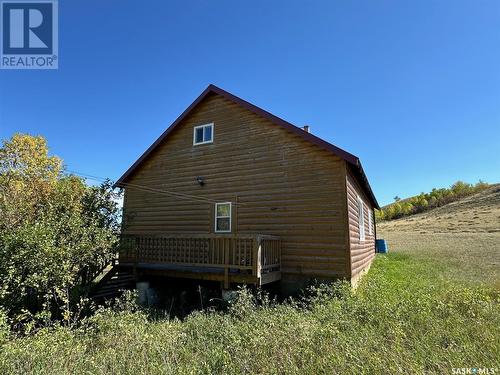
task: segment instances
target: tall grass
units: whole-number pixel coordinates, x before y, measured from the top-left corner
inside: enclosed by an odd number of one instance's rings
[[[144,311],[107,309],[100,312],[78,329],[59,328],[45,329],[31,337],[4,339],[0,351],[0,373],[38,373],[42,374],[85,373],[99,374],[118,373],[132,374],[193,373],[210,374],[221,373],[450,373],[453,367],[499,367],[500,310],[498,292],[487,287],[469,287],[438,277],[441,269],[447,265],[399,254],[378,256],[370,272],[354,293],[345,283],[316,287],[302,300],[279,303],[256,297],[244,289],[227,312],[200,312],[192,314],[184,321],[163,319]]]

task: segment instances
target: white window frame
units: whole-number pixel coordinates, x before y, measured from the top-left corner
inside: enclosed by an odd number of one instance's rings
[[[373,235],[373,209],[368,208],[368,232],[370,236]]]
[[[365,239],[365,227],[364,208],[364,204],[362,199],[358,196],[357,198],[358,204],[358,218],[359,238],[362,241],[366,240]]]
[[[216,233],[231,233],[232,227],[232,203],[230,202],[217,202],[219,203],[215,203],[215,214],[214,229]],[[217,227],[217,219],[221,219],[222,218],[229,218],[229,230],[218,230]],[[218,216],[217,211],[218,213],[218,206],[221,205],[226,205],[228,204],[229,206],[229,216]]]
[[[194,127],[193,132],[193,145],[199,145],[213,143],[214,139],[214,123],[208,123],[210,124],[205,124],[197,126]],[[211,129],[211,136],[212,134],[211,140],[208,141],[196,142],[196,135],[197,129],[202,128],[203,128],[203,139],[205,138],[204,136],[205,132],[205,128],[207,128],[210,127]]]

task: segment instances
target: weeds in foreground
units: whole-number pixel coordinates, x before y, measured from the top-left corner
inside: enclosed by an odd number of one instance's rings
[[[0,340],[0,373],[7,373],[172,373],[375,373],[450,373],[453,367],[499,367],[500,311],[498,293],[485,287],[466,287],[439,280],[432,267],[410,257],[392,254],[379,257],[355,293],[344,283],[314,286],[300,299],[278,303],[265,295],[256,295],[245,289],[241,290],[226,312],[208,311],[193,313],[184,320],[151,318],[151,312],[133,307],[128,300],[121,308],[102,309],[77,329],[58,327],[45,329],[30,337]]]

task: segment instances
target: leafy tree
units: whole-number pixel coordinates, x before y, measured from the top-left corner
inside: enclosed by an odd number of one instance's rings
[[[382,221],[386,219],[386,213],[383,209],[379,210],[375,209],[375,220],[378,222]]]
[[[437,206],[438,202],[438,200],[435,196],[431,196],[429,200],[429,207],[433,208]]]
[[[9,140],[5,140],[0,148],[0,305],[7,313],[13,323],[31,322],[40,323],[56,318],[70,319],[75,307],[95,276],[104,265],[108,264],[116,249],[119,226],[119,210],[110,181],[98,187],[87,186],[82,178],[65,173],[61,159],[49,155],[46,141],[43,137],[17,134]]]
[[[399,202],[395,202],[397,203],[393,204],[393,216],[394,218],[398,218],[402,216],[402,206]]]
[[[413,212],[414,208],[413,204],[409,202],[404,202],[402,205],[402,210],[401,210],[403,215],[405,216],[410,214]]]
[[[481,180],[479,180],[474,186],[474,190],[479,191],[483,190],[487,188],[488,188],[489,184]]]
[[[468,195],[472,190],[472,185],[464,182],[462,181],[458,181],[452,185],[450,189],[457,196],[462,197]]]

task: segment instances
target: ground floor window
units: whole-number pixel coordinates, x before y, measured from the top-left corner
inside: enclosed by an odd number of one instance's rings
[[[231,202],[226,202],[222,203],[216,203],[215,210],[215,232],[231,232]]]
[[[368,210],[368,223],[369,235],[373,235],[373,211],[370,207]]]
[[[359,238],[361,240],[365,240],[365,225],[364,208],[364,204],[361,198],[359,196],[358,198],[358,218]]]

